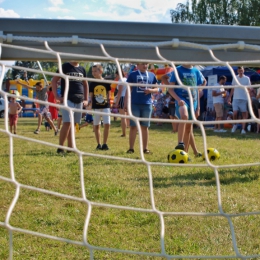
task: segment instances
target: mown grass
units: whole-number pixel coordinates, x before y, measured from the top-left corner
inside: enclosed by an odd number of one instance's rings
[[[159,255],[161,251],[160,231],[161,225],[159,216],[152,208],[151,193],[154,200],[156,210],[166,212],[163,216],[165,227],[164,241],[166,254],[183,258],[187,255],[198,256],[209,255],[216,256],[232,256],[236,259],[229,222],[225,215],[217,216],[188,215],[184,212],[207,213],[219,213],[220,206],[228,214],[237,214],[247,212],[256,213],[232,217],[238,251],[245,256],[258,255],[256,259],[260,257],[260,215],[260,206],[259,197],[260,193],[259,166],[222,167],[229,164],[234,165],[259,162],[259,136],[253,133],[243,136],[238,133],[217,134],[210,130],[206,130],[208,147],[216,147],[220,152],[221,158],[213,164],[219,167],[217,172],[220,182],[220,205],[218,201],[215,170],[200,159],[195,159],[190,151],[191,166],[180,167],[167,164],[167,153],[173,149],[177,141],[177,135],[171,133],[170,123],[159,127],[151,123],[149,148],[153,151],[153,155],[145,155],[146,162],[142,162],[138,147],[139,139],[135,146],[136,153],[130,155],[125,153],[128,148],[128,138],[121,138],[120,120],[112,122],[108,145],[111,149],[107,151],[95,151],[96,143],[91,127],[83,128],[76,135],[76,144],[78,149],[83,152],[83,165],[84,185],[81,184],[79,153],[69,153],[63,157],[56,154],[56,148],[44,144],[13,137],[13,170],[16,182],[37,189],[21,188],[18,201],[15,206],[10,219],[10,227],[21,228],[21,232],[14,230],[13,235],[13,259],[90,259],[93,253],[94,259],[167,259]],[[8,133],[1,131],[0,136],[1,147],[0,152],[0,189],[0,259],[8,259],[10,239],[5,219],[17,187],[15,182],[11,182],[10,159],[10,139]],[[46,132],[43,126],[40,135],[33,135],[37,120],[33,118],[19,118],[18,135],[58,145],[58,138],[51,132]],[[86,237],[84,237],[84,225],[90,204],[83,200],[83,186],[88,202],[93,202],[90,221]],[[141,255],[105,250],[95,250],[96,247],[117,249],[159,254],[157,256]],[[203,152],[203,141],[200,129],[195,129],[195,136],[198,149]],[[27,230],[44,234],[40,236],[24,233]],[[4,131],[4,120],[0,119],[0,129]],[[60,241],[44,237],[44,235],[60,238]],[[109,155],[109,158],[96,157],[95,155]],[[109,204],[128,208],[108,207]],[[147,166],[150,162],[152,179]],[[134,208],[143,209],[143,211],[129,210]],[[88,245],[82,246],[84,238]],[[76,242],[68,244],[66,239]],[[125,161],[120,159],[131,159],[134,161]],[[151,179],[153,190],[149,187]],[[49,192],[41,192],[39,188]]]

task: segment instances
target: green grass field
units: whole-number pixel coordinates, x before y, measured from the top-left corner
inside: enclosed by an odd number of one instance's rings
[[[220,183],[220,197],[218,202],[216,179],[214,169],[206,164],[202,159],[194,157],[190,151],[191,166],[167,165],[167,155],[177,143],[177,135],[171,133],[171,127],[169,123],[159,127],[153,122],[150,129],[149,148],[154,154],[145,156],[146,161],[142,161],[138,149],[139,139],[135,146],[136,154],[125,154],[128,147],[128,138],[121,138],[120,119],[112,122],[108,144],[110,151],[95,151],[96,143],[91,127],[82,128],[76,135],[76,147],[85,154],[69,153],[63,157],[56,154],[56,148],[47,144],[58,144],[58,138],[52,131],[46,132],[43,125],[39,135],[33,134],[37,123],[35,118],[19,118],[17,136],[11,139],[4,129],[4,119],[0,119],[0,189],[0,259],[9,259],[9,229],[15,228],[12,238],[13,259],[97,259],[168,259],[161,255],[161,225],[160,212],[164,222],[164,238],[165,254],[182,258],[188,255],[201,257],[205,255],[210,256],[232,256],[237,259],[233,244],[230,222],[234,228],[238,253],[256,259],[260,259],[260,191],[259,166],[250,163],[260,163],[259,156],[260,146],[259,135],[251,133],[245,135],[226,133],[214,133],[211,129],[206,130],[208,147],[216,147],[221,155],[220,159],[214,162]],[[8,210],[20,184],[19,198],[12,212],[9,223],[5,223]],[[200,129],[195,129],[195,138],[199,150],[203,152],[203,140]],[[10,166],[10,145],[13,145],[13,181]],[[233,214],[228,221],[227,215],[210,216],[203,213],[220,214],[220,204],[225,214]],[[91,212],[88,230],[84,229],[88,212]],[[131,254],[123,251],[143,252],[143,255]],[[152,210],[153,201],[157,211]],[[192,216],[186,212],[199,213]],[[82,172],[80,167],[81,157],[83,168]],[[29,138],[28,140],[19,138],[19,136]],[[37,144],[32,140],[43,141]],[[118,248],[123,252],[114,252]],[[114,250],[97,250],[110,248]],[[102,155],[110,156],[105,159]],[[255,213],[241,215],[248,212]]]

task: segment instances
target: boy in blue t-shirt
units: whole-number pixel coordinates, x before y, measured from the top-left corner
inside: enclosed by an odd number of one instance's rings
[[[151,84],[157,85],[157,81],[156,77],[153,73],[148,71],[148,63],[138,63],[137,66],[138,70],[133,72],[128,75],[127,82],[130,83],[140,83],[140,85],[135,86],[131,86],[131,111],[133,116],[141,118],[151,118],[152,110],[152,94],[157,93],[159,90],[157,86],[151,87],[153,86],[147,86]],[[150,125],[150,121],[140,121],[140,123],[142,138],[143,150],[144,154],[150,154],[150,149],[149,151],[148,146],[149,131],[148,129]],[[129,145],[129,149],[126,153],[134,153],[134,145],[137,133],[137,126],[135,120],[130,120]],[[125,110],[127,108],[128,92],[126,92],[125,102],[124,106]]]
[[[194,88],[190,89],[191,95],[193,100],[191,103],[189,94],[187,89],[179,87],[181,88],[174,88],[169,89],[169,93],[175,100],[176,111],[176,115],[179,119],[186,120],[192,120],[191,107],[193,105],[194,110],[196,118],[198,117],[200,113],[199,92],[199,88]],[[204,78],[199,70],[191,65],[182,65],[177,67],[178,74],[181,82],[184,86],[196,87],[204,83]],[[192,129],[192,124],[188,123],[180,123],[178,129],[178,145],[174,148],[184,150],[187,152],[190,140],[190,136]],[[171,85],[179,85],[174,73],[173,72],[169,81]]]

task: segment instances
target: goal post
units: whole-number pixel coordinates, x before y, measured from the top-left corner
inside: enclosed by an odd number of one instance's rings
[[[238,163],[226,162],[215,164],[206,156],[206,160],[195,163],[181,164],[176,165],[163,159],[166,155],[148,158],[143,152],[140,118],[134,117],[132,113],[126,115],[110,114],[114,116],[131,119],[137,123],[140,157],[130,157],[121,152],[101,154],[96,151],[85,150],[86,143],[94,140],[77,137],[76,129],[72,128],[73,146],[66,150],[76,157],[59,159],[60,173],[52,159],[54,150],[60,147],[56,139],[51,138],[43,140],[30,133],[12,134],[8,129],[8,118],[1,119],[0,135],[8,149],[3,170],[0,174],[0,185],[4,186],[5,206],[1,209],[0,230],[0,237],[4,242],[4,256],[15,260],[15,249],[19,247],[24,236],[30,236],[35,243],[26,246],[34,252],[41,251],[39,258],[45,257],[44,248],[35,249],[33,244],[42,243],[52,246],[54,258],[56,244],[67,244],[63,257],[97,259],[116,259],[224,259],[247,259],[260,257],[259,249],[255,244],[248,250],[240,245],[242,239],[237,237],[237,233],[245,235],[251,232],[250,225],[253,221],[259,223],[260,210],[258,201],[254,198],[246,198],[246,209],[235,201],[240,186],[233,197],[226,194],[228,189],[220,180],[222,170],[232,174],[230,169],[247,168],[251,175],[248,179],[258,181],[258,172],[252,172],[252,168],[260,166],[259,160],[253,155],[255,161],[247,160]],[[203,25],[81,21],[64,20],[18,19],[0,18],[1,29],[0,36],[0,64],[2,68],[0,80],[2,85],[5,67],[22,69],[18,66],[6,65],[1,61],[13,60],[56,61],[61,73],[51,72],[29,68],[22,68],[26,71],[41,73],[45,75],[64,77],[66,83],[65,98],[68,94],[68,82],[73,76],[64,75],[61,71],[62,62],[70,60],[105,62],[113,62],[120,70],[120,64],[143,62],[162,65],[167,64],[173,67],[180,86],[188,90],[190,99],[192,100],[191,90],[196,87],[182,85],[175,68],[180,64],[226,66],[235,77],[232,66],[239,65],[258,67],[260,62],[259,53],[260,28],[254,27]],[[206,126],[215,124],[211,121],[200,121],[195,118],[195,111],[191,107],[192,121],[187,121],[199,125],[202,151],[207,153],[208,139],[209,133],[205,131]],[[159,139],[156,145],[159,151],[165,152],[171,146],[167,141]],[[188,191],[193,188],[193,172],[202,188],[190,195]],[[69,108],[66,100],[63,104],[54,104],[55,107],[68,110],[71,114],[80,110]],[[245,121],[260,123],[249,104],[250,119]],[[79,256],[71,253],[71,247],[76,246],[84,248]],[[1,86],[0,93],[6,101],[15,94],[7,93]],[[115,164],[123,174],[106,173]],[[226,201],[232,200],[231,209],[223,205],[223,193]],[[17,148],[21,144],[25,146],[24,153],[16,154]],[[237,123],[241,120],[223,120],[218,123]],[[256,190],[255,183],[242,188]],[[122,83],[127,85],[127,91],[138,84]],[[19,202],[28,196],[28,206]],[[19,217],[12,225],[12,216],[16,213]],[[26,163],[37,166],[34,173]],[[19,167],[24,171],[22,177],[18,178]],[[166,197],[171,197],[171,207],[167,205]],[[232,147],[225,147],[224,153],[228,156],[228,149],[236,149]],[[152,118],[151,123],[157,123],[162,119]],[[170,124],[174,120],[168,118],[162,120]],[[237,84],[244,91],[250,87]],[[24,97],[25,100],[37,101],[31,97]],[[93,115],[102,115],[102,112],[93,111]],[[160,85],[165,88],[173,88],[177,86]],[[176,182],[170,193],[166,190]],[[58,181],[51,179],[52,175],[57,175]],[[118,148],[122,142],[118,141],[114,146]],[[260,233],[258,229],[252,237],[256,237]],[[158,148],[164,141],[165,149]],[[106,80],[110,84],[117,83],[113,80]],[[207,173],[204,169],[210,169],[212,176]],[[133,191],[126,190],[130,186],[134,186]],[[36,214],[44,207],[40,217]],[[21,165],[14,167],[17,160]],[[238,219],[248,218],[238,223]],[[212,238],[213,231],[218,234]],[[206,88],[213,89],[214,84]],[[40,100],[41,104],[50,104]],[[42,165],[42,156],[46,164]],[[5,110],[9,110],[5,102]],[[241,222],[245,225],[240,229]],[[245,146],[244,140],[239,140]],[[69,186],[65,192],[65,185]],[[131,107],[128,101],[129,111]],[[63,170],[69,177],[65,176]]]

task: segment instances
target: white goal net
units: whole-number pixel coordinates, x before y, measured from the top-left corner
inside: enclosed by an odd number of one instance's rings
[[[219,161],[201,160],[194,159],[186,164],[176,164],[167,162],[167,154],[177,145],[177,136],[172,134],[170,128],[156,128],[158,122],[169,125],[174,121],[169,118],[151,118],[151,131],[149,143],[154,155],[149,156],[142,153],[142,134],[137,135],[136,148],[137,154],[127,155],[128,139],[121,141],[118,136],[118,132],[111,130],[109,139],[115,139],[110,150],[102,153],[89,148],[95,145],[94,133],[88,129],[88,134],[78,133],[72,126],[73,148],[68,148],[72,153],[63,157],[56,155],[57,148],[62,148],[58,143],[58,137],[47,135],[34,135],[29,125],[15,135],[9,131],[8,114],[8,98],[17,96],[4,90],[3,84],[5,72],[9,68],[47,75],[64,77],[68,85],[70,77],[60,73],[10,65],[6,65],[0,59],[1,73],[1,86],[0,93],[4,101],[4,118],[0,119],[1,158],[0,185],[1,189],[0,226],[0,255],[2,259],[179,259],[260,259],[259,234],[260,214],[259,191],[259,141],[256,133],[248,132],[245,137],[236,133],[214,134],[214,119],[204,120],[195,119],[195,110],[191,110],[192,122],[199,127],[195,130],[195,137],[201,152],[206,153],[209,147],[217,148],[221,156]],[[96,39],[77,36],[65,37],[52,37],[4,33],[1,35],[0,52],[4,58],[5,53],[26,53],[28,59],[56,61],[60,71],[63,62],[71,60],[114,63],[119,71],[122,64],[148,63],[163,66],[168,63],[174,69],[177,79],[176,67],[181,64],[200,66],[226,67],[232,77],[236,75],[235,66],[255,68],[259,65],[259,57],[260,45],[248,43],[237,36],[237,42],[206,44],[188,41],[174,37],[167,41],[143,41]],[[258,117],[254,112],[252,102],[248,103],[248,119],[243,121],[248,124],[260,124]],[[73,51],[79,46],[83,50],[85,45],[100,48],[100,55],[92,55],[86,52],[80,54]],[[165,48],[178,52],[192,54],[191,60],[186,56],[177,60],[164,54]],[[110,117],[129,118],[139,123],[140,119],[131,114],[124,116],[112,113]],[[55,44],[68,44],[70,52],[57,51]],[[218,121],[225,126],[236,123],[241,123],[241,119],[233,120],[224,120]],[[66,101],[64,104],[51,104],[56,107],[67,109],[72,113],[78,110],[69,108]],[[119,57],[110,53],[116,53],[116,48],[124,49],[125,57]],[[188,90],[190,98],[193,87],[183,85],[179,79],[180,86]],[[231,88],[248,89],[253,86],[243,86],[238,83]],[[32,97],[23,96],[24,101],[39,102]],[[18,121],[18,129],[21,128],[20,124],[30,124],[26,121]],[[234,59],[227,61],[224,54],[231,55]],[[110,79],[105,81],[116,85],[116,81]],[[161,85],[166,90],[175,86]],[[259,81],[254,84],[255,89],[260,88]],[[136,84],[127,84],[128,91]],[[137,124],[138,132],[141,133],[141,125]],[[131,57],[134,48],[137,57]],[[211,91],[215,85],[205,87]],[[36,119],[32,119],[33,128],[36,124]],[[127,110],[131,111],[131,106],[129,101]],[[68,86],[65,91],[65,97],[68,92]],[[250,102],[251,96],[246,92]],[[93,115],[101,113],[94,111]],[[94,79],[86,78],[89,82]]]

